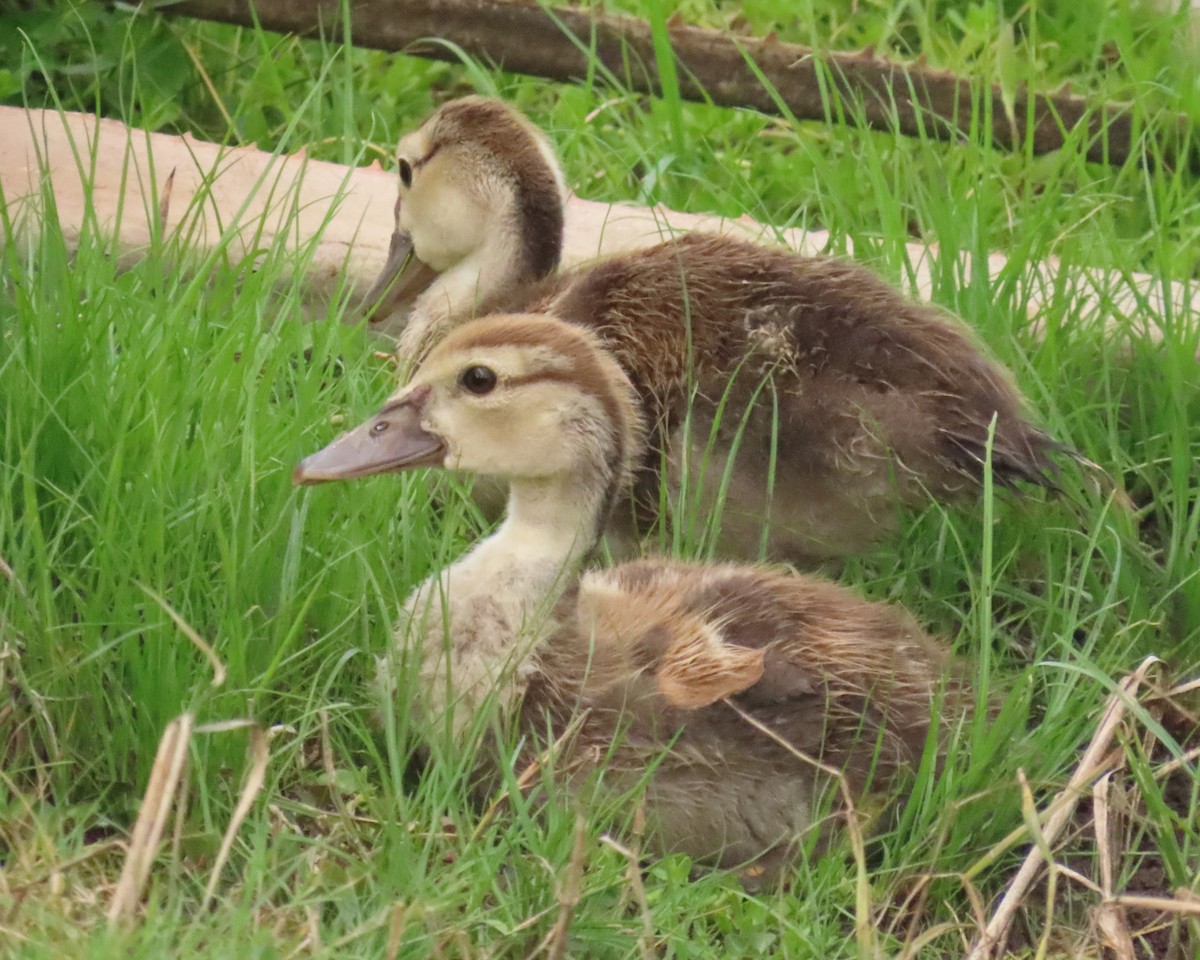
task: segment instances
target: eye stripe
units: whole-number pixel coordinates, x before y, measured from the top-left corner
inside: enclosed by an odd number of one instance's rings
[[[412,161],[412,168],[415,170],[421,168],[431,161],[441,148],[442,144],[438,143],[433,146],[424,156]]]
[[[475,360],[480,350],[534,348],[536,370],[503,377],[503,386],[518,388],[540,382],[564,385],[600,404],[611,435],[613,458],[609,465],[613,472],[605,499],[614,500],[627,476],[620,468],[631,454],[629,447],[643,439],[638,406],[646,400],[605,352],[594,334],[547,316],[537,315],[498,315],[469,322],[449,335],[434,351],[446,357],[462,356]]]
[[[481,322],[464,334],[459,334],[444,345],[467,351],[483,348],[504,348],[528,346],[549,347],[563,358],[566,369],[559,370],[544,368],[533,373],[504,378],[506,385],[521,386],[541,380],[569,385],[598,400],[617,433],[622,433],[624,420],[620,404],[603,370],[592,356],[586,343],[577,338],[583,332],[564,328],[558,336],[548,336],[548,329],[543,321],[528,322],[528,318],[514,317]]]
[[[552,146],[532,124],[502,102],[472,97],[444,104],[429,123],[428,135],[439,143],[466,144],[486,155],[488,163],[500,169],[513,186],[516,213],[521,224],[518,258],[526,279],[540,280],[555,272],[562,257],[564,234],[563,183]]]

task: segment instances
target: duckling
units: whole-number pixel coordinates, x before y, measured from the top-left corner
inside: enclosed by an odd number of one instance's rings
[[[765,538],[768,555],[802,564],[866,551],[896,530],[900,508],[969,500],[980,489],[990,424],[996,419],[991,465],[998,484],[1048,483],[1057,444],[1024,417],[1021,399],[1004,370],[983,357],[967,330],[935,308],[910,301],[862,266],[839,259],[808,257],[727,237],[696,233],[561,274],[565,187],[558,161],[545,135],[502,101],[472,97],[448,102],[398,144],[400,194],[389,262],[366,298],[381,325],[401,306],[411,306],[397,344],[401,359],[416,360],[454,326],[474,316],[507,311],[546,312],[596,332],[634,383],[652,438],[633,493],[642,530],[656,518],[664,466],[673,504],[690,503],[700,517],[723,511],[721,550],[738,557],[757,557]]]
[[[462,733],[491,699],[538,750],[557,744],[555,771],[572,791],[596,779],[619,797],[643,784],[648,836],[659,853],[688,853],[697,863],[748,867],[756,882],[771,882],[791,859],[834,769],[855,793],[884,788],[917,763],[938,734],[932,730],[948,662],[948,652],[899,607],[868,601],[823,579],[756,566],[647,559],[581,573],[615,502],[623,494],[643,442],[636,390],[593,332],[543,315],[497,315],[464,324],[447,335],[379,413],[296,466],[294,482],[309,484],[425,467],[440,467],[502,477],[510,486],[506,518],[492,535],[410,594],[397,638],[403,662],[418,665],[417,712],[424,729]]]

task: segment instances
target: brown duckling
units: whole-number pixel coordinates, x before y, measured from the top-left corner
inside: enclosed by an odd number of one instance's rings
[[[405,663],[418,664],[417,711],[425,732],[469,729],[485,703],[495,702],[536,750],[558,741],[554,770],[571,789],[596,780],[619,796],[645,782],[647,833],[656,849],[727,867],[752,865],[752,874],[767,881],[788,863],[830,778],[817,765],[842,771],[852,792],[883,788],[918,763],[932,736],[948,654],[899,607],[868,601],[830,582],[758,566],[646,560],[579,574],[628,478],[642,443],[638,398],[625,374],[588,330],[540,315],[489,317],[460,326],[434,347],[406,385],[372,418],[303,461],[293,473],[296,483],[316,483],[430,466],[501,477],[509,483],[508,513],[496,532],[410,594],[397,640]]]
[[[997,483],[1046,482],[1056,444],[1028,421],[1007,372],[983,356],[966,328],[937,309],[910,301],[862,266],[839,259],[808,257],[727,237],[696,233],[566,273],[556,273],[563,244],[564,182],[554,153],[543,133],[501,101],[472,97],[447,103],[399,143],[400,194],[390,261],[369,297],[379,319],[412,302],[397,348],[402,359],[417,359],[459,322],[491,312],[546,312],[594,331],[630,376],[653,437],[646,459],[635,473],[643,527],[660,503],[660,477],[665,463],[675,508],[685,501],[703,518],[723,509],[722,548],[742,557],[757,556],[763,543],[774,558],[804,562],[862,552],[895,530],[900,507],[970,500],[980,488],[990,422],[996,421],[991,463]]]

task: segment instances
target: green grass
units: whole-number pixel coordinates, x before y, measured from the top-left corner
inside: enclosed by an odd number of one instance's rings
[[[528,956],[552,928],[575,830],[574,811],[504,805],[483,822],[465,800],[466,758],[441,758],[418,780],[407,768],[414,744],[399,697],[376,726],[370,680],[405,592],[471,540],[481,523],[453,483],[438,481],[439,507],[424,476],[297,491],[288,477],[295,462],[385,397],[392,376],[337,299],[309,324],[292,270],[307,255],[270,247],[249,262],[224,249],[200,262],[170,238],[157,238],[145,259],[123,270],[90,227],[73,250],[55,229],[15,241],[5,220],[0,315],[0,556],[13,571],[0,584],[0,942],[28,957],[386,957],[392,935],[402,957]],[[899,541],[841,573],[871,595],[900,601],[952,642],[1003,706],[995,723],[965,731],[945,775],[920,779],[898,821],[868,843],[868,887],[884,955],[899,955],[909,918],[899,907],[924,876],[933,877],[916,929],[932,936],[927,955],[958,956],[973,924],[964,871],[986,905],[1005,888],[1025,845],[978,864],[1022,819],[1018,769],[1042,806],[1066,780],[1114,682],[1152,652],[1186,678],[1200,669],[1200,382],[1195,315],[1082,317],[1071,293],[1085,284],[1073,273],[1032,330],[1028,266],[1053,253],[1068,265],[1139,269],[1194,282],[1200,238],[1200,179],[1166,165],[1089,166],[1072,149],[1041,158],[993,152],[984,143],[942,144],[635,96],[598,85],[573,87],[256,33],[65,4],[0,15],[0,93],[9,102],[97,111],[145,126],[361,163],[378,157],[438,100],[481,87],[513,99],[553,136],[579,194],[827,228],[893,280],[908,274],[904,243],[915,236],[941,243],[935,299],[964,317],[1013,373],[1051,431],[1105,469],[1129,501],[1084,469],[1064,468],[1061,498],[998,496],[975,511],[913,515]],[[1077,90],[1136,98],[1144,110],[1195,110],[1200,79],[1180,50],[1178,17],[1129,12],[1124,4],[879,3],[714,5],[693,0],[677,8],[694,22],[748,25],[841,50],[868,43],[996,80],[1009,69],[1046,90],[1069,78]],[[854,957],[855,870],[847,850],[802,865],[792,894],[748,897],[728,875],[688,880],[688,864],[671,859],[649,866],[644,879],[655,956]],[[109,931],[102,919],[163,727],[184,710],[206,725],[246,717],[273,731],[267,781],[239,834],[210,911],[198,907],[245,772],[246,733],[208,732],[195,738],[181,836],[155,864],[145,911],[130,927]],[[1194,760],[1170,785],[1152,775],[1170,751],[1129,742],[1126,786],[1144,799],[1126,818],[1125,843],[1161,860],[1166,887],[1200,888],[1200,786]],[[629,890],[626,859],[596,840],[606,819],[589,810],[583,892],[570,926],[571,956],[639,957],[644,918]],[[1061,877],[1052,953],[1085,941],[1090,893]],[[964,281],[954,256],[1006,251],[1012,265],[998,284]],[[223,686],[154,594],[211,644],[229,672]],[[1095,877],[1095,848],[1085,830],[1061,859]],[[1119,859],[1117,885],[1138,880],[1139,853]],[[1039,893],[1029,901],[1027,924],[1036,938],[1045,924]],[[671,546],[685,555],[705,551],[702,517],[697,536]],[[623,9],[670,16],[658,3]]]

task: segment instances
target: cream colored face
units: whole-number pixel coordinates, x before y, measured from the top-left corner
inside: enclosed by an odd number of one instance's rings
[[[430,391],[421,413],[421,429],[440,438],[446,447],[445,467],[494,476],[530,478],[557,475],[578,470],[583,463],[593,463],[604,447],[604,413],[598,399],[571,386],[569,365],[552,350],[541,347],[491,347],[431,357],[401,396],[426,388]]]
[[[631,386],[620,368],[588,333],[546,316],[496,315],[465,324],[432,350],[406,386],[391,397],[375,415],[302,461],[292,476],[297,484],[321,483],[436,465],[511,479],[529,479],[571,475],[590,482],[626,468],[625,458],[643,442]]]
[[[511,189],[493,176],[467,146],[459,144],[432,145],[427,124],[401,139],[396,152],[401,193],[397,206],[397,229],[411,234],[415,256],[438,272],[445,272],[475,253],[486,241],[496,215]]]

